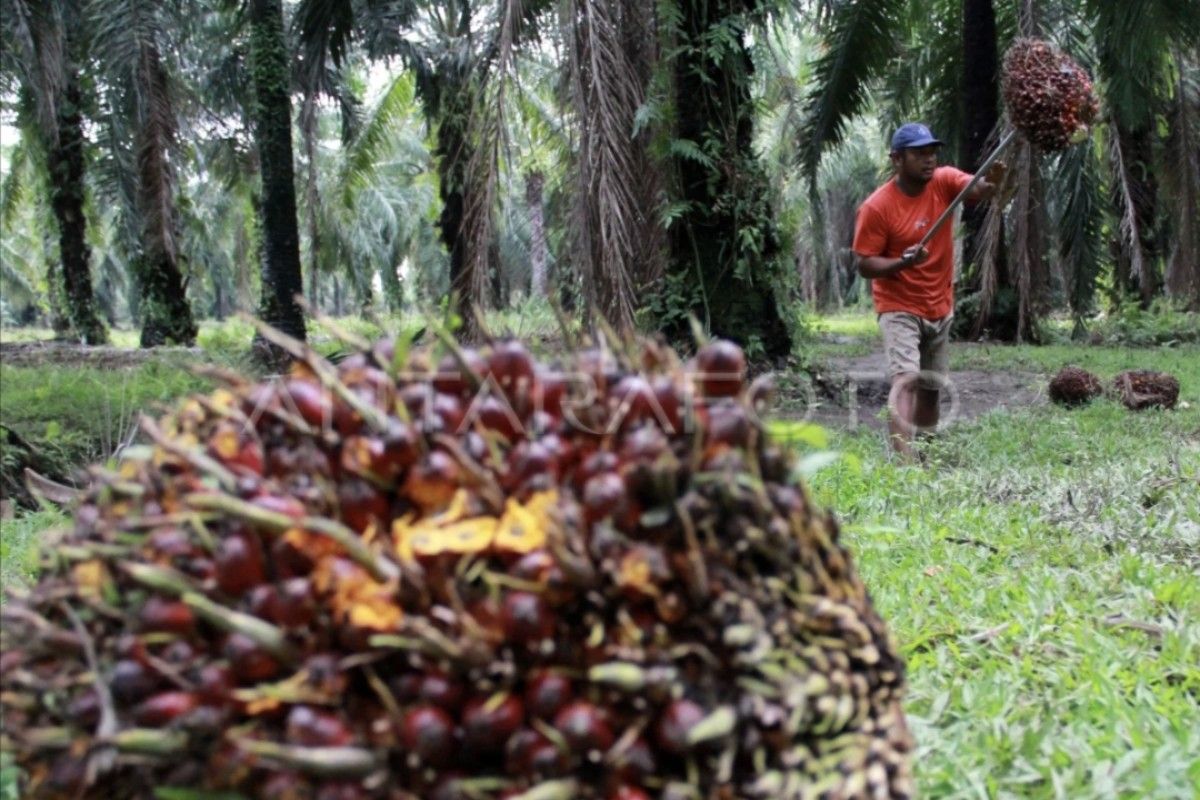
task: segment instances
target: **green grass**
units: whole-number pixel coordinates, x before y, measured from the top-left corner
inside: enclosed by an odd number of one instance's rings
[[[1200,791],[1200,408],[1133,413],[1104,400],[1074,413],[1046,405],[1013,413],[998,412],[952,428],[928,448],[928,468],[898,466],[886,457],[878,434],[836,434],[831,445],[855,457],[818,472],[811,481],[816,498],[836,510],[879,609],[891,625],[908,660],[910,689],[907,707],[919,747],[916,770],[923,797],[1196,798]],[[1141,351],[1135,365],[1177,370],[1189,396],[1200,382],[1200,353],[1158,349]],[[1049,366],[1067,352],[1011,347],[988,364]],[[1080,348],[1069,360],[1107,372],[1123,364],[1123,350]]]

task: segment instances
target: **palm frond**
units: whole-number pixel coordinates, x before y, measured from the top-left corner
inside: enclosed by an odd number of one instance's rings
[[[632,136],[636,115],[644,94],[637,70],[628,60],[621,41],[621,25],[612,5],[594,0],[574,0],[570,7],[574,30],[569,32],[573,106],[579,118],[579,151],[575,163],[578,184],[573,228],[580,247],[585,294],[591,306],[619,330],[633,326],[634,283],[639,253],[640,216],[654,216],[633,190],[639,185],[637,142]]]
[[[415,101],[415,87],[414,76],[408,72],[402,72],[393,79],[378,101],[366,116],[354,139],[345,147],[339,179],[343,202],[349,203],[354,192],[372,180],[385,150],[392,145],[395,133],[401,121],[413,113]]]
[[[1145,203],[1142,185],[1132,173],[1132,164],[1124,147],[1117,123],[1114,119],[1108,126],[1109,159],[1112,178],[1111,185],[1114,201],[1120,215],[1119,225],[1121,248],[1129,263],[1129,277],[1142,283],[1146,275],[1148,267],[1143,246],[1149,232],[1143,229],[1143,223],[1138,208]]]
[[[848,121],[866,107],[870,83],[881,75],[896,51],[897,39],[894,30],[894,21],[900,14],[902,7],[900,0],[848,0],[835,7],[824,41],[824,51],[817,61],[814,70],[815,89],[806,101],[798,156],[803,170],[814,186],[821,156],[826,148],[841,141]]]
[[[1104,256],[1103,239],[1104,206],[1101,164],[1095,143],[1085,142],[1070,148],[1059,156],[1051,186],[1051,204],[1054,209],[1060,262],[1068,304],[1073,315],[1079,320],[1091,309],[1097,280]]]

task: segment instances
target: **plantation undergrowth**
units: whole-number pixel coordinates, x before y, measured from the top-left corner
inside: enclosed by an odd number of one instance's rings
[[[970,359],[973,368],[1022,366],[1051,372],[1068,359],[1108,376],[1122,366],[1170,369],[1181,378],[1184,406],[1174,411],[1130,412],[1108,399],[1073,412],[1046,405],[996,413],[953,426],[926,447],[926,468],[900,466],[887,459],[879,433],[834,433],[830,446],[850,456],[812,476],[814,496],[836,511],[881,613],[889,620],[909,663],[909,719],[918,740],[917,777],[924,797],[1193,798],[1200,796],[1200,401],[1200,353],[1177,349],[1077,348],[992,348],[985,358],[977,348],[961,348],[957,360]]]
[[[1183,388],[1179,410],[1132,413],[1107,399],[1073,412],[1047,405],[997,412],[954,425],[926,446],[926,467],[906,467],[889,459],[878,431],[829,431],[827,443],[789,424],[778,429],[844,455],[809,477],[815,499],[835,511],[879,609],[894,631],[908,662],[910,689],[907,709],[920,748],[915,769],[924,798],[1196,798],[1200,793],[1200,354],[1193,349],[1065,346],[1039,347],[956,346],[953,363],[976,369],[1016,369],[1048,375],[1069,360],[1107,377],[1125,367],[1165,368],[1178,375]],[[65,436],[100,420],[83,409],[80,391],[54,382],[63,376],[4,369],[7,391],[0,422],[45,427],[38,414],[59,418]],[[33,573],[39,532],[63,519],[55,512],[35,512],[2,522],[0,582],[26,581]],[[119,393],[123,412],[191,388],[191,377],[171,380],[152,368]],[[876,347],[870,329],[850,320],[846,348]],[[830,459],[818,454],[809,463],[814,469]],[[0,798],[14,787],[0,778]]]

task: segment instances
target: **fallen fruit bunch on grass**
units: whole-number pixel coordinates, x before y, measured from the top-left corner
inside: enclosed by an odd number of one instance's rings
[[[767,439],[757,417],[769,385],[745,382],[743,353],[728,341],[705,344],[690,363],[655,343],[589,347],[553,365],[536,361],[518,340],[465,351],[446,339],[438,353],[383,341],[333,366],[291,341],[298,363],[284,379],[256,384],[226,375],[226,388],[187,401],[168,418],[144,424],[152,444],[131,449],[113,471],[97,468],[69,532],[49,549],[37,585],[14,593],[3,606],[3,743],[23,772],[22,796],[149,797],[163,787],[232,792],[251,798],[569,799],[908,798],[911,742],[902,712],[903,665],[842,544],[834,517],[815,509],[791,475],[793,457]]]
[[[1086,138],[1089,125],[1099,112],[1099,105],[1091,82],[1085,71],[1071,58],[1049,42],[1032,38],[1019,38],[1011,45],[1004,58],[1002,88],[1009,115],[1013,123],[1041,150],[1055,152]]]

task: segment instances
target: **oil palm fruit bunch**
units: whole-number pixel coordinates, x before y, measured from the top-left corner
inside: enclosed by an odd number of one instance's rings
[[[1067,365],[1054,375],[1049,384],[1049,396],[1052,401],[1060,405],[1071,407],[1085,405],[1103,393],[1103,387],[1098,377],[1082,368]]]
[[[1035,146],[1044,151],[1055,152],[1086,138],[1089,125],[1098,113],[1099,107],[1091,82],[1086,72],[1066,54],[1049,42],[1033,38],[1018,38],[1006,52],[1003,64],[1002,89],[1010,118]]]
[[[793,456],[769,440],[756,414],[768,400],[769,381],[746,382],[744,354],[728,341],[707,342],[688,363],[657,342],[587,345],[555,362],[540,362],[516,339],[465,350],[445,336],[426,350],[382,340],[330,365],[301,344],[271,333],[298,361],[282,379],[255,383],[227,374],[222,387],[144,425],[149,443],[129,450],[114,469],[96,469],[70,529],[47,551],[40,579],[4,604],[2,688],[4,747],[23,771],[23,797],[151,797],[156,788],[183,787],[265,798],[698,800],[909,797],[911,741],[902,711],[903,664],[842,543],[835,518],[815,508],[792,474]]]
[[[1131,410],[1141,410],[1153,407],[1168,409],[1174,408],[1178,400],[1180,388],[1178,380],[1170,373],[1148,370],[1127,370],[1116,375],[1113,381],[1113,387],[1115,392],[1125,406]]]

